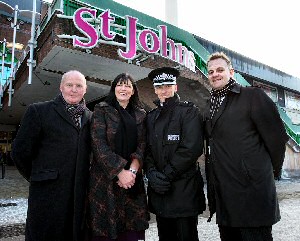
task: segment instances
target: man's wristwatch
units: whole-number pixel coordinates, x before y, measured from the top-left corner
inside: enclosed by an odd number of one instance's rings
[[[137,175],[137,170],[136,170],[132,168],[130,168],[129,171],[130,171],[134,174]]]

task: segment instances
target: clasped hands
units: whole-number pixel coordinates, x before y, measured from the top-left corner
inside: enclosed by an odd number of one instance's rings
[[[118,179],[117,183],[119,186],[120,187],[125,189],[129,189],[134,186],[136,178],[136,173],[135,175],[132,171],[123,169],[118,175]],[[140,166],[139,162],[137,159],[133,159],[131,163],[130,168],[134,169],[135,170],[139,170],[139,166]]]
[[[132,188],[135,183],[136,175],[131,172],[131,171],[123,169],[118,175],[118,179],[117,184],[121,187],[127,189]]]

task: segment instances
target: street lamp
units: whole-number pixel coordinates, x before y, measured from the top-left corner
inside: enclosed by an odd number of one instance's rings
[[[24,48],[24,45],[20,43],[15,43],[14,47],[15,49],[20,51],[21,50]],[[7,42],[6,47],[9,48],[13,48],[13,43],[9,42]]]

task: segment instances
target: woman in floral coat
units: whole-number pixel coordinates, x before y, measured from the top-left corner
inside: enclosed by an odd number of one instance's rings
[[[144,119],[147,113],[140,106],[137,87],[130,75],[126,74],[120,74],[115,79],[112,84],[109,94],[105,101],[96,105],[93,114],[91,127],[93,158],[91,165],[88,196],[89,206],[89,227],[92,241],[104,241],[112,240],[123,241],[127,240],[134,241],[145,239],[145,231],[148,227],[149,214],[147,208],[147,202],[142,174],[142,164],[145,145],[145,136]]]

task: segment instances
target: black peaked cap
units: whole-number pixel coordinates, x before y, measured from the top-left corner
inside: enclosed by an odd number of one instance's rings
[[[148,74],[148,78],[153,82],[153,85],[162,85],[167,84],[171,85],[172,84],[176,84],[176,79],[180,74],[180,73],[177,69],[170,67],[162,67],[153,70]]]

